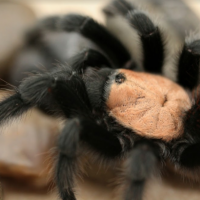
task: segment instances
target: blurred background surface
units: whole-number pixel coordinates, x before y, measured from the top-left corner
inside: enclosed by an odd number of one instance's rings
[[[60,121],[49,117],[34,109],[21,119],[5,125],[4,129],[0,129],[0,172],[4,195],[4,199],[9,200],[47,200],[59,199],[52,179],[52,171],[56,154],[56,139],[61,128]],[[24,33],[30,27],[39,19],[52,15],[60,15],[70,13],[78,13],[91,16],[99,22],[105,25],[105,20],[101,9],[110,1],[106,0],[36,0],[32,1],[28,0],[14,0],[12,1],[0,1],[0,78],[9,82],[9,77],[13,77],[15,70],[22,61],[19,58],[23,49]],[[132,0],[132,2],[151,12],[155,12],[166,25],[173,34],[174,41],[178,45],[182,42],[185,35],[189,32],[199,30],[200,14],[200,0]],[[101,169],[91,162],[90,167],[88,170],[88,175],[77,181],[77,192],[78,200],[116,200],[121,199],[122,192],[116,189],[115,181],[118,172],[117,168]],[[146,200],[166,200],[188,199],[195,200],[200,199],[200,187],[199,183],[193,183],[182,180],[182,177],[170,170],[166,169],[161,178],[159,177],[149,180],[146,190]],[[0,94],[2,98],[6,95],[10,95],[10,92],[1,91]],[[2,80],[2,88],[5,87],[5,82]]]

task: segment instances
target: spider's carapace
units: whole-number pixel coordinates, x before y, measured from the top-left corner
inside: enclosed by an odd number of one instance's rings
[[[191,108],[191,102],[189,97],[185,90],[182,87],[168,79],[160,76],[146,73],[136,72],[124,69],[120,69],[115,72],[111,77],[108,82],[107,93],[107,106],[110,111],[110,115],[117,119],[120,124],[135,131],[139,135],[152,138],[161,139],[168,141],[178,137],[184,131],[182,130],[185,112]]]

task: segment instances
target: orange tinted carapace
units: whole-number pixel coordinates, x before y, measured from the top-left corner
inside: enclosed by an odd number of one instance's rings
[[[166,141],[170,141],[171,139],[176,138],[182,133],[183,121],[184,112],[188,110],[191,106],[191,102],[189,97],[182,87],[171,81],[166,78],[162,77],[158,75],[154,75],[146,73],[134,72],[129,70],[121,69],[117,71],[125,75],[126,79],[122,84],[112,83],[108,97],[107,102],[107,106],[109,110],[110,115],[114,117],[118,122],[126,127],[131,129],[140,135],[145,137],[162,139]]]

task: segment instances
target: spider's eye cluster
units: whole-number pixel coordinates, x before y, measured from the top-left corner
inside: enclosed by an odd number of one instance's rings
[[[123,83],[125,80],[126,79],[124,74],[122,73],[120,73],[116,75],[115,78],[115,82],[119,84]]]

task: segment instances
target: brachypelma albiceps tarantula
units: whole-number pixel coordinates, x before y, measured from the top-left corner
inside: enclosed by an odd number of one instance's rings
[[[37,107],[50,115],[57,116],[62,116],[67,119],[58,141],[59,155],[56,168],[56,181],[61,199],[66,200],[75,200],[74,188],[74,179],[78,170],[77,159],[78,152],[85,146],[103,158],[109,160],[123,159],[127,160],[125,170],[125,177],[128,181],[129,185],[124,193],[124,200],[141,200],[145,182],[154,170],[157,163],[169,160],[177,167],[189,172],[199,167],[200,161],[198,152],[200,148],[200,140],[199,123],[200,117],[199,102],[200,96],[198,92],[200,48],[200,40],[195,40],[185,43],[179,56],[177,71],[177,83],[162,76],[163,63],[166,56],[165,43],[160,28],[156,26],[146,14],[139,11],[130,4],[122,0],[115,0],[105,10],[106,15],[111,18],[116,15],[122,17],[127,26],[137,32],[142,44],[143,62],[137,63],[123,44],[105,28],[97,23],[91,18],[74,14],[58,17],[48,18],[35,28],[30,37],[33,43],[39,40],[42,32],[48,30],[57,32],[62,31],[77,33],[89,39],[96,45],[97,49],[86,49],[76,55],[69,60],[67,65],[26,78],[19,86],[13,95],[0,103],[0,119],[1,123],[21,115],[32,107]],[[130,40],[130,44],[136,42]],[[148,72],[141,72],[143,69]]]

